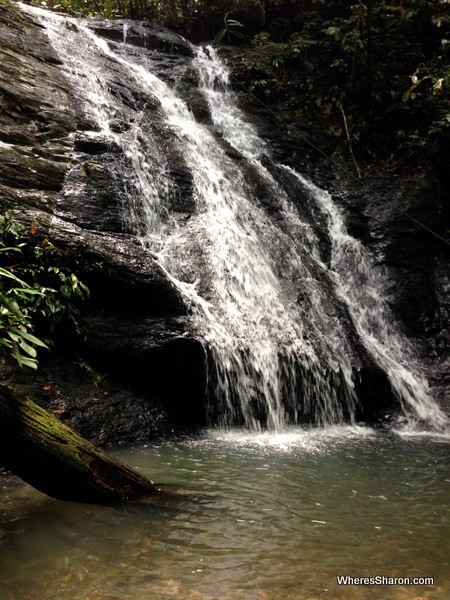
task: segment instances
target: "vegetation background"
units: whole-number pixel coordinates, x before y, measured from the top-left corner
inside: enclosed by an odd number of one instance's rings
[[[42,0],[41,5],[109,18],[124,18],[148,20],[166,26],[197,43],[206,41],[235,46],[235,79],[265,102],[300,125],[314,126],[328,137],[323,142],[328,152],[338,147],[352,159],[359,176],[364,166],[376,163],[378,168],[430,170],[446,178],[450,155],[450,0],[368,0],[364,1],[328,0],[60,0]]]

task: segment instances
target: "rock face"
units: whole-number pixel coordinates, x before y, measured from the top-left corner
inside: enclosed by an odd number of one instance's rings
[[[99,135],[98,126],[84,113],[78,95],[61,70],[59,60],[41,26],[12,5],[2,4],[0,15],[0,200],[2,209],[11,209],[21,222],[32,224],[62,252],[63,259],[90,287],[92,300],[83,313],[84,339],[63,344],[58,355],[44,359],[37,379],[3,368],[1,379],[25,387],[87,437],[103,444],[145,440],[183,425],[204,424],[205,353],[193,330],[189,310],[179,292],[151,252],[140,243],[139,218],[132,223],[124,217],[120,180],[127,159],[125,150]],[[402,210],[444,235],[443,193],[435,183],[378,177],[368,180],[371,189],[382,192],[382,196],[334,174],[320,166],[321,157],[305,142],[281,129],[253,99],[242,94],[242,104],[273,151],[274,158],[308,171],[332,191],[346,215],[349,231],[372,248],[380,263],[386,265],[392,280],[391,307],[409,335],[421,341],[429,377],[443,399],[449,384],[444,375],[449,345],[448,320],[450,310],[447,247],[408,218]],[[150,59],[155,73],[175,88],[198,120],[208,125],[211,117],[191,67],[192,47],[182,38],[166,30],[143,23],[91,21],[90,28],[114,46],[125,40]],[[138,125],[151,142],[152,134],[163,140],[167,172],[171,181],[171,218],[187,223],[194,208],[192,176],[160,116],[157,105],[127,85],[125,70],[111,60],[108,69],[108,90],[132,109],[127,119],[119,118],[112,126],[120,133]],[[371,417],[394,402],[385,377],[362,355],[360,394],[366,398],[364,418]],[[267,213],[277,212],[271,194],[262,186],[254,191]],[[243,158],[217,135],[226,155],[237,162]],[[91,367],[108,378],[96,387],[87,372]],[[326,261],[329,243],[323,236],[321,250]],[[143,207],[134,207],[138,216]],[[136,124],[137,111],[142,121]]]
[[[58,66],[60,62],[40,25],[11,5],[2,5],[0,15],[0,200],[2,210],[11,209],[18,220],[33,225],[63,253],[63,258],[90,287],[92,300],[83,317],[85,324],[85,341],[65,350],[67,357],[43,358],[39,377],[35,379],[3,367],[0,377],[5,381],[34,390],[35,397],[52,408],[82,433],[103,444],[142,440],[170,431],[180,423],[187,426],[201,423],[203,418],[204,374],[202,345],[191,335],[186,309],[179,294],[151,254],[142,247],[136,235],[124,226],[121,202],[114,176],[123,158],[122,151],[98,140],[93,140],[83,132],[95,128],[82,112],[74,91]],[[190,55],[190,47],[182,38],[159,28],[135,24],[129,30],[130,42],[168,52],[168,61],[172,65],[174,51],[181,57]],[[76,365],[73,350],[100,371],[110,373],[99,389],[93,385],[92,379]],[[177,195],[188,205],[190,181],[174,152],[172,166],[178,184]],[[97,23],[95,27],[108,38],[115,39],[124,26]],[[117,93],[129,93],[121,89],[117,81]]]

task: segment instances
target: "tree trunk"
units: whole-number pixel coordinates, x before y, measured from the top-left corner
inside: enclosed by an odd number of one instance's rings
[[[160,492],[152,482],[122,462],[108,455],[101,449],[90,443],[47,411],[30,400],[16,393],[4,385],[0,385],[0,464],[40,491],[60,500],[94,503],[107,503],[128,500],[137,500]]]

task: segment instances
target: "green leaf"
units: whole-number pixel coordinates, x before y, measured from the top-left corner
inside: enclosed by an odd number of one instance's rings
[[[35,336],[29,333],[24,331],[20,331],[20,335],[32,343],[38,346],[48,349],[48,346],[41,340]]]
[[[70,297],[71,293],[71,290],[69,286],[65,284],[61,286],[60,290],[62,295],[67,298]]]
[[[245,35],[242,33],[238,31],[235,31],[230,29],[229,31],[228,29],[228,33],[237,38],[241,39],[245,39]]]
[[[36,349],[27,343],[22,337],[19,341],[19,345],[27,354],[33,358],[36,358],[37,354],[37,353]]]
[[[225,28],[218,33],[214,39],[214,44],[216,44],[220,43],[223,39],[226,33],[227,33],[227,29]]]
[[[238,21],[233,19],[230,19],[226,21],[227,27],[244,27],[244,25]]]
[[[18,282],[25,287],[29,287],[27,283],[23,281],[16,276],[10,271],[6,269],[0,267],[0,276],[6,277],[14,280]]]
[[[13,344],[12,353],[13,355],[16,359],[20,367],[22,367],[23,364],[22,359],[23,358],[19,350],[16,342],[14,340]]]
[[[81,282],[79,282],[79,286],[81,289],[83,293],[83,298],[87,298],[90,297],[90,291],[88,287],[84,284]]]
[[[20,253],[21,251],[19,247],[2,247],[1,249],[0,247],[0,252],[10,252],[8,251],[18,252]]]
[[[14,293],[19,293],[27,295],[37,295],[44,296],[44,294],[42,291],[30,288],[13,288]]]
[[[19,335],[10,329],[7,331],[7,335],[15,342],[19,342],[21,338],[20,335]]]
[[[402,96],[402,102],[406,103],[409,99],[411,95],[413,88],[410,88],[404,92]]]
[[[64,317],[78,329],[77,317],[79,313],[76,303],[89,297],[89,290],[78,278],[76,274],[64,267],[50,266],[46,262],[54,247],[48,242],[36,245],[35,241],[24,235],[26,229],[14,221],[12,214],[6,213],[0,216],[0,256],[10,261],[13,255],[17,265],[0,267],[0,348],[4,353],[7,349],[17,361],[20,367],[24,366],[36,369],[38,364],[36,357],[39,347],[48,349],[47,340],[40,339],[33,334],[35,320],[43,316],[48,322],[50,329]],[[60,281],[56,289],[50,288],[51,279]],[[32,253],[22,254],[22,247]],[[29,279],[33,284],[28,283],[21,278]]]
[[[21,359],[21,361],[22,365],[27,366],[35,370],[37,369],[38,365],[38,361],[32,358],[30,358],[22,356]]]

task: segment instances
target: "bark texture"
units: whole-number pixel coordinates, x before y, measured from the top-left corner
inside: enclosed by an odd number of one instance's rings
[[[104,503],[128,500],[137,500],[160,492],[152,482],[122,462],[110,456],[101,449],[86,440],[43,408],[5,386],[0,385],[0,463],[37,489],[57,499],[79,502]]]

